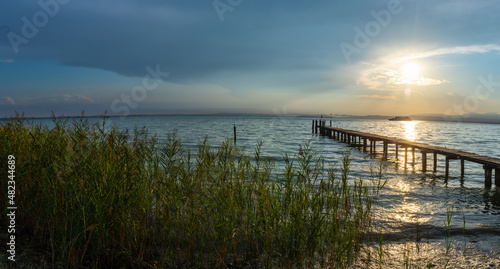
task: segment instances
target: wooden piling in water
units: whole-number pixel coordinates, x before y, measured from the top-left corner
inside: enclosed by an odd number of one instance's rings
[[[234,123],[234,141],[236,144],[237,137],[236,126]]]
[[[483,167],[485,171],[485,187],[487,188],[491,188],[492,184],[492,168],[488,166],[483,166]]]
[[[388,143],[387,141],[383,141],[383,159],[386,160],[387,160],[388,156]]]
[[[433,164],[434,168],[433,171],[436,172],[437,170],[437,153],[435,152],[432,154],[434,155],[433,158]]]
[[[422,154],[422,170],[424,174],[427,172],[427,153],[425,152],[423,153]]]
[[[461,161],[461,176],[463,179],[465,172],[465,161],[464,159],[460,159]]]
[[[446,160],[445,173],[445,174],[446,179],[449,175],[449,158],[450,160],[449,156],[446,156]]]
[[[407,162],[408,148],[409,147],[405,146],[405,157],[404,164],[406,168]]]

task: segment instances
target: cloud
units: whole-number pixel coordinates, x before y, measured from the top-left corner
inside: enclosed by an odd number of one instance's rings
[[[404,57],[399,60],[399,62],[402,62],[410,60],[426,58],[444,55],[451,54],[467,54],[480,53],[482,54],[495,52],[500,53],[500,45],[492,44],[485,44],[487,45],[482,45],[460,46],[443,48],[416,53],[416,54],[408,57]]]
[[[55,95],[44,97],[29,100],[31,101],[29,102],[38,103],[53,104],[57,103],[62,104],[92,104],[96,103],[94,100],[88,97],[81,95],[75,95],[64,94],[60,95]]]
[[[416,78],[410,80],[404,77],[397,69],[398,66],[378,66],[374,64],[366,63],[364,64],[371,66],[371,68],[367,68],[361,72],[359,79],[357,80],[357,84],[366,85],[369,89],[376,90],[394,90],[401,89],[401,85],[409,85],[424,86],[439,85],[445,83],[449,83],[449,80],[440,79],[428,78],[420,76]]]
[[[393,90],[400,89],[400,85],[429,86],[439,85],[451,82],[445,79],[432,78],[420,76],[415,77],[410,79],[404,76],[400,70],[402,64],[415,60],[430,58],[445,55],[458,55],[473,54],[500,53],[500,45],[492,44],[481,45],[461,46],[441,48],[413,53],[409,56],[402,56],[399,54],[388,55],[372,61],[362,62],[360,68],[362,70],[356,84],[367,85],[369,89],[378,90]]]
[[[355,96],[359,98],[374,99],[391,99],[395,100],[398,99],[394,96],[389,96],[373,95],[357,95]]]
[[[5,105],[15,105],[15,102],[13,98],[9,97],[0,97],[0,104]]]

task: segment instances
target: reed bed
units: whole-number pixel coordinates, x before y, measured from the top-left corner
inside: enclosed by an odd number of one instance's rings
[[[54,118],[55,127],[51,130],[45,125],[31,123],[20,114],[0,124],[0,155],[4,164],[8,155],[14,155],[17,161],[16,176],[17,229],[19,255],[34,266],[75,268],[82,267],[106,268],[122,266],[152,268],[269,268],[312,267],[345,268],[355,261],[363,244],[370,240],[372,204],[381,186],[381,175],[365,180],[349,175],[350,156],[345,154],[338,167],[326,167],[323,158],[314,154],[307,143],[293,156],[284,155],[285,167],[283,171],[275,172],[274,163],[260,156],[261,142],[256,146],[252,157],[228,140],[213,148],[206,139],[199,142],[197,152],[192,154],[173,133],[162,145],[144,129],[136,128],[133,132],[106,125],[106,118],[97,124],[91,124],[83,117],[71,121]],[[0,178],[7,178],[7,169],[0,169]],[[1,217],[2,228],[8,222],[3,211]],[[0,189],[6,190],[6,180],[1,180]],[[6,199],[1,199],[0,208],[6,209]]]

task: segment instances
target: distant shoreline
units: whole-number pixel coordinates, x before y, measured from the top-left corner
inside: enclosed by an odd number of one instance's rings
[[[357,115],[335,114],[334,115],[320,114],[282,114],[260,113],[191,113],[193,114],[185,113],[167,113],[163,114],[134,114],[126,116],[118,115],[107,115],[105,116],[110,118],[123,117],[137,117],[160,116],[237,116],[260,117],[301,117],[299,118],[308,117],[318,118],[322,117],[326,119],[357,119],[380,120],[387,120],[394,116],[374,115],[365,115],[361,116]],[[469,113],[470,114],[456,115],[442,115],[438,114],[432,115],[407,115],[414,120],[425,121],[453,122],[474,123],[496,124],[500,124],[500,114],[492,113],[485,114]],[[73,119],[83,117],[80,115],[76,116],[74,115],[55,116],[58,118],[62,118]],[[39,116],[41,117],[30,116],[25,119],[51,119],[53,116]],[[83,115],[84,118],[100,118],[105,115]],[[2,117],[0,121],[8,120],[10,117]]]

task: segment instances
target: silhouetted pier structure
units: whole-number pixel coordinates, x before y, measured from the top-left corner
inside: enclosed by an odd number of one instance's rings
[[[436,171],[438,154],[445,156],[446,163],[445,172],[447,178],[449,174],[449,160],[461,160],[461,176],[463,177],[465,173],[465,160],[483,165],[485,173],[485,188],[491,188],[492,182],[492,172],[495,168],[495,185],[500,188],[500,159],[457,150],[449,149],[444,147],[434,146],[416,142],[368,133],[361,132],[332,127],[330,122],[330,126],[326,126],[326,120],[313,120],[312,128],[314,133],[324,135],[342,142],[361,145],[364,151],[368,151],[369,146],[369,153],[375,153],[376,145],[377,141],[383,143],[383,158],[387,160],[388,150],[388,145],[394,144],[396,158],[398,158],[399,148],[404,148],[404,162],[406,168],[409,148],[412,152],[412,164],[415,164],[415,149],[419,150],[422,155],[422,170],[425,174],[427,170],[427,154],[433,154],[433,161],[434,171]]]

